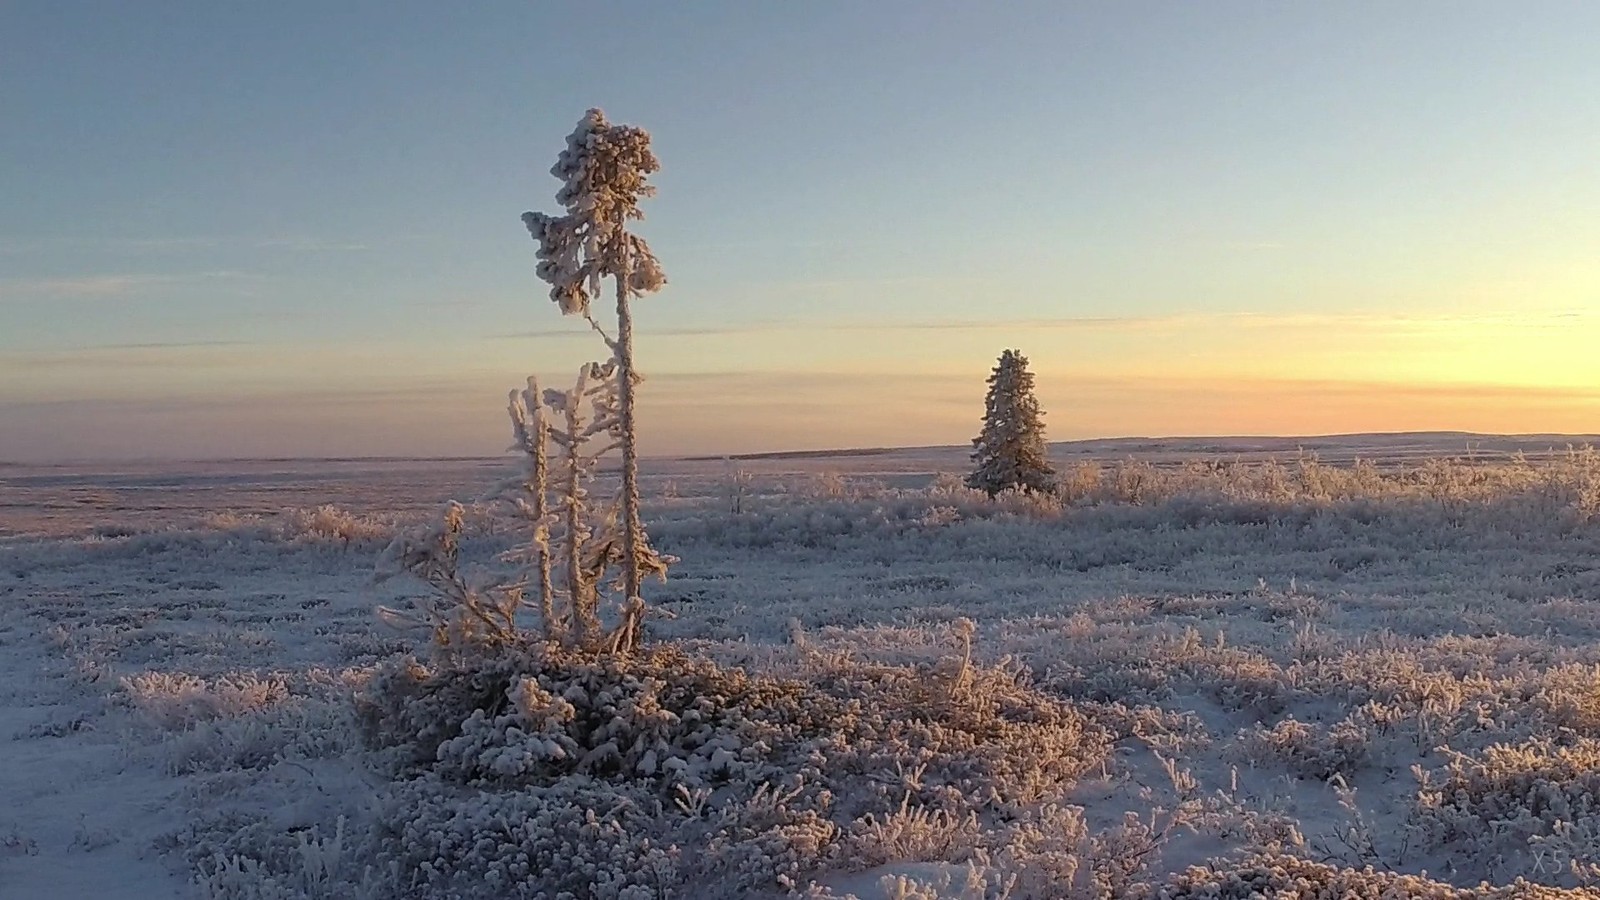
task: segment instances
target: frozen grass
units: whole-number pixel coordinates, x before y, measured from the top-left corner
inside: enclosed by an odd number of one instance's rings
[[[404,587],[368,581],[377,548],[420,513],[414,501],[277,513],[190,510],[66,534],[15,536],[0,546],[0,633],[11,654],[7,708],[18,764],[6,789],[16,821],[0,816],[0,888],[50,885],[41,872],[171,866],[199,897],[539,896],[559,885],[576,897],[741,896],[984,897],[1519,896],[1598,883],[1600,814],[1593,806],[1600,741],[1600,458],[1575,450],[1534,461],[1465,459],[1354,466],[1314,461],[1065,464],[1060,497],[982,496],[949,477],[899,472],[795,474],[712,465],[654,474],[646,515],[663,550],[684,558],[667,584],[650,586],[652,653],[626,666],[523,646],[473,664],[438,662],[376,623],[372,610]],[[63,753],[89,753],[116,772],[111,793],[35,777]],[[490,564],[511,536],[483,523],[470,541],[472,562]]]

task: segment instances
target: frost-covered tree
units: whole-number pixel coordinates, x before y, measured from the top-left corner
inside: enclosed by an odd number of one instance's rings
[[[600,109],[590,109],[575,129],[550,173],[563,183],[556,196],[565,214],[524,213],[523,222],[539,245],[537,275],[551,285],[550,295],[564,314],[583,316],[608,344],[615,364],[616,406],[612,432],[621,451],[621,483],[613,538],[606,543],[619,549],[624,616],[613,645],[625,650],[637,645],[643,610],[639,584],[646,572],[665,572],[664,560],[651,549],[640,521],[634,391],[640,381],[633,360],[633,325],[630,300],[658,290],[666,283],[660,264],[645,241],[627,230],[628,221],[644,218],[638,202],[655,193],[647,178],[660,168],[645,130],[609,122]],[[606,278],[612,279],[617,317],[616,338],[610,337],[591,311],[591,303],[601,296]]]
[[[525,581],[536,599],[543,634],[546,639],[560,641],[564,636],[564,623],[555,609],[552,579],[552,551],[550,539],[550,525],[553,518],[548,501],[549,462],[547,448],[551,432],[536,378],[529,376],[526,389],[509,391],[508,411],[513,427],[514,447],[525,455],[522,475],[506,486],[505,494],[509,499],[516,515],[529,523],[532,532],[527,546],[514,548],[507,555],[509,559],[525,563]]]
[[[973,439],[975,468],[965,481],[968,486],[985,492],[992,496],[1009,489],[1047,492],[1053,489],[1055,472],[1048,461],[1042,420],[1043,414],[1034,393],[1034,377],[1027,367],[1027,359],[1019,351],[1008,349],[1003,352],[989,378],[982,431]]]
[[[568,391],[546,390],[543,403],[560,417],[561,423],[549,431],[560,457],[559,492],[557,504],[562,530],[559,536],[564,568],[564,588],[575,639],[581,645],[593,647],[600,642],[599,587],[605,568],[593,563],[597,538],[593,529],[587,487],[599,459],[610,447],[589,448],[590,439],[607,433],[612,422],[607,413],[615,408],[614,365],[588,364],[581,368],[575,386]]]

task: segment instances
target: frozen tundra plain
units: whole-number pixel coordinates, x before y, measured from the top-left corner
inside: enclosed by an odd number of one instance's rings
[[[396,531],[431,516],[444,500],[483,497],[511,460],[335,460],[0,467],[0,898],[569,897],[1581,897],[1600,884],[1600,455],[1579,449],[1595,437],[1432,434],[1327,438],[1091,441],[1053,445],[1062,496],[986,498],[960,487],[961,447],[645,463],[646,521],[660,549],[681,558],[666,583],[648,585],[649,641],[753,673],[814,683],[881,682],[829,691],[898,708],[868,753],[839,743],[831,759],[876,760],[877,768],[833,772],[808,745],[829,791],[812,790],[752,764],[648,804],[648,785],[550,791],[569,805],[619,797],[590,820],[494,778],[429,781],[362,735],[354,700],[403,655],[428,651],[377,621],[376,606],[399,603],[413,585],[372,580],[374,560]],[[477,517],[470,560],[485,565],[516,536],[508,525]],[[734,783],[745,776],[767,779],[753,794]],[[915,704],[945,708],[925,724]],[[984,755],[990,738],[1013,756]]]

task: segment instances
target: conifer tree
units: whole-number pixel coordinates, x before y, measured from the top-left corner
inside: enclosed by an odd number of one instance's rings
[[[1005,490],[1016,489],[1043,492],[1053,490],[1055,473],[1048,461],[1042,420],[1043,414],[1034,393],[1034,377],[1027,369],[1027,359],[1019,351],[1008,349],[1003,352],[989,378],[982,431],[973,439],[975,468],[966,481],[967,485],[993,496]]]

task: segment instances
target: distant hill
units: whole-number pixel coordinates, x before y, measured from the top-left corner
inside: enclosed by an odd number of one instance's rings
[[[1096,437],[1084,440],[1057,440],[1050,445],[1051,460],[1058,465],[1094,460],[1140,460],[1164,465],[1189,460],[1284,460],[1303,453],[1313,453],[1327,464],[1348,464],[1360,459],[1382,464],[1399,464],[1441,455],[1470,460],[1501,460],[1519,452],[1533,460],[1565,452],[1568,447],[1600,446],[1600,434],[1480,434],[1464,431],[1408,431],[1298,436],[1146,437]],[[791,468],[800,471],[910,472],[915,471],[964,471],[971,448],[962,443],[927,447],[844,447],[831,450],[781,450],[765,453],[736,453],[724,456],[680,456],[655,458],[657,464],[743,463],[763,471]]]

